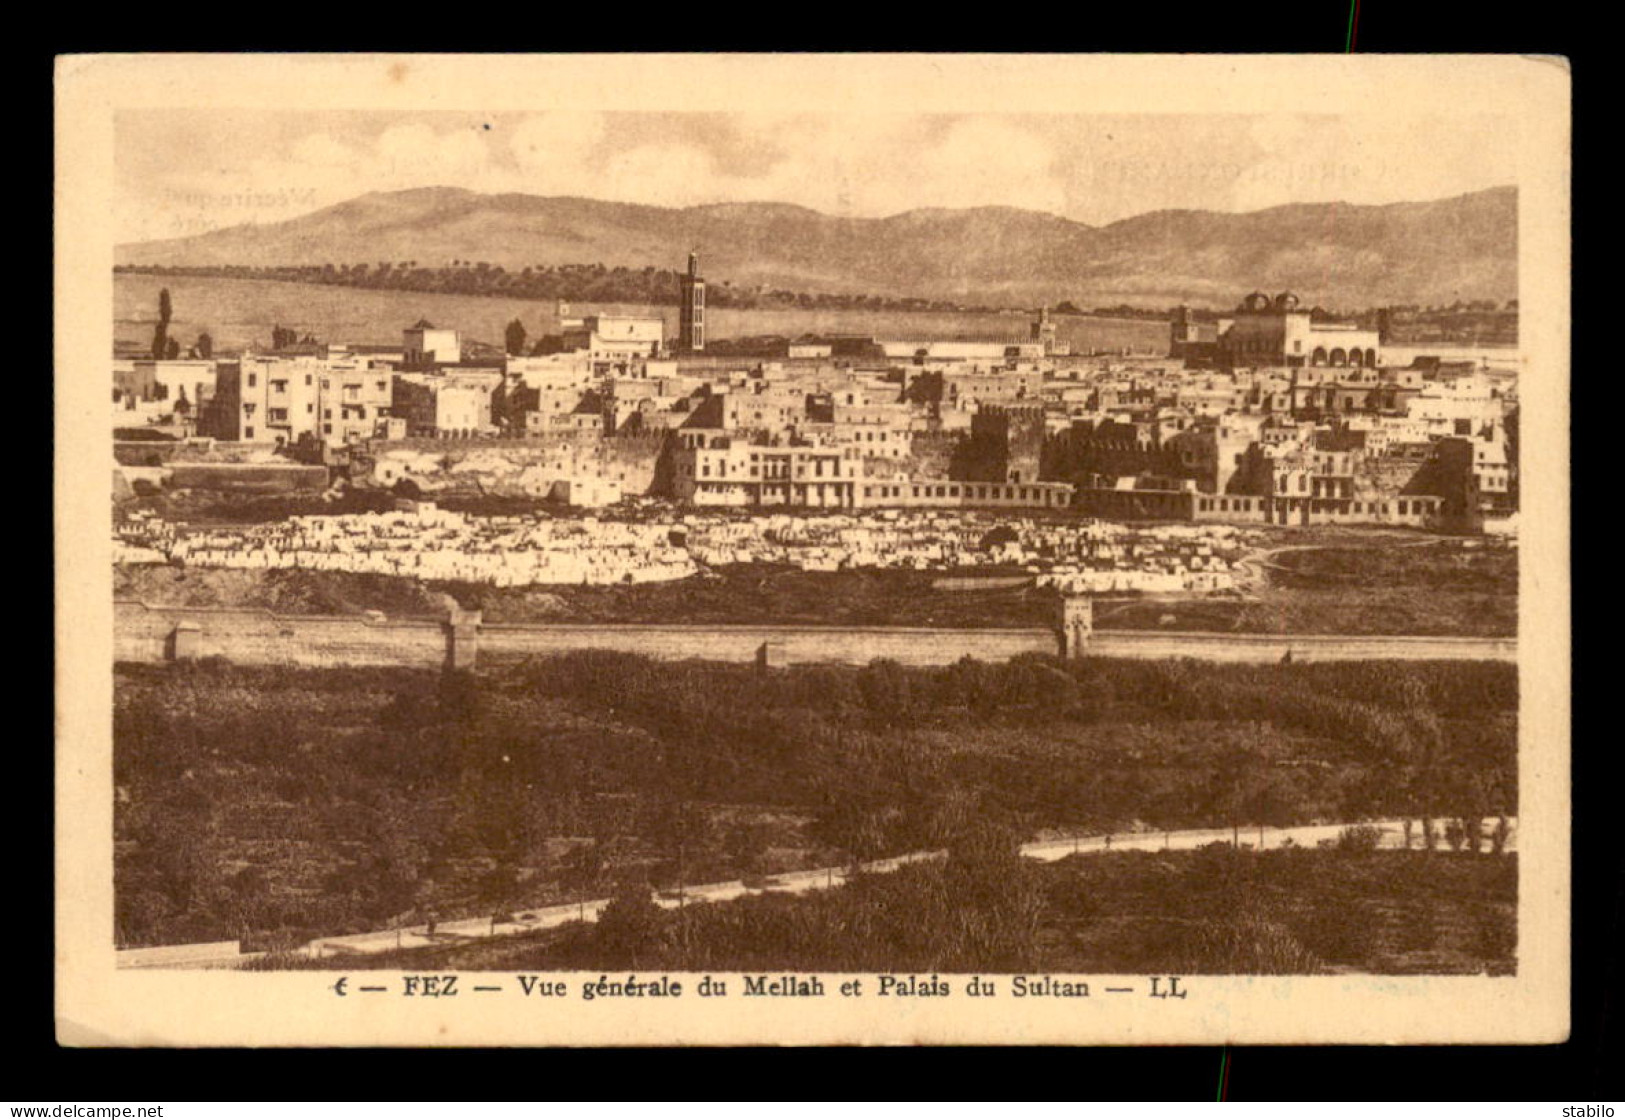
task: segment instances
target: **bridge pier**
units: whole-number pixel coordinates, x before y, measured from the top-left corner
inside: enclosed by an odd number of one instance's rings
[[[1089,596],[1061,594],[1057,606],[1060,656],[1067,659],[1084,658],[1088,648],[1093,626],[1092,609],[1092,600]]]
[[[473,669],[477,660],[479,645],[479,631],[483,612],[476,610],[465,610],[459,607],[453,607],[446,622],[447,644],[447,667],[454,670]]]
[[[169,636],[167,653],[172,661],[183,661],[195,659],[199,656],[201,629],[198,624],[188,621],[181,621],[174,628]]]

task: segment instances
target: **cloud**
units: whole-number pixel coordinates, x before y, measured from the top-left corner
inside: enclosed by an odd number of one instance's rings
[[[656,205],[679,207],[727,200],[731,196],[732,180],[718,175],[711,157],[691,144],[669,143],[643,145],[618,154],[609,159],[595,181],[601,185],[601,197],[619,201],[633,201]]]
[[[593,169],[607,132],[605,115],[599,113],[558,111],[527,115],[516,122],[500,126],[506,129],[508,154],[516,167],[518,180],[537,193],[578,193]]]
[[[1365,205],[1438,198],[1517,181],[1516,145],[1505,143],[1506,120],[1488,115],[1416,118],[1372,114],[1262,119],[1252,128],[1253,157],[1236,178],[1228,204],[1238,210],[1259,209],[1294,202],[1342,202]]]
[[[489,153],[487,143],[473,129],[465,128],[442,132],[421,123],[388,128],[377,138],[372,155],[375,172],[394,189],[448,184],[453,185],[486,178]]]
[[[1056,173],[1053,149],[1033,131],[1021,125],[991,118],[972,118],[954,123],[936,144],[919,153],[917,183],[935,206],[954,207],[1004,205],[1051,212],[1059,212],[1065,204],[1065,183]]]

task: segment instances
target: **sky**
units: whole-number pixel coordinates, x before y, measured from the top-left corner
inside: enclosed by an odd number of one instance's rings
[[[282,221],[372,191],[440,186],[676,206],[745,201],[793,203],[838,216],[879,217],[923,207],[1014,206],[1100,225],[1150,211],[1177,208],[1239,212],[1296,202],[1386,203],[1440,198],[1515,182],[1514,150],[1499,116],[1465,114],[1441,117],[1265,115],[968,115],[591,112],[518,113],[186,110],[121,111],[116,121],[116,215],[120,242],[182,236],[231,225]]]

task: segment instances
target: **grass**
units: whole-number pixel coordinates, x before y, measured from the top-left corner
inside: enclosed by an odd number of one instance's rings
[[[1070,858],[1055,864],[1049,878],[1040,963],[1048,971],[1187,974],[1259,973],[1510,974],[1515,972],[1517,857],[1414,851],[1347,852],[1304,850],[1238,853],[1222,847],[1186,852],[1121,852]]]
[[[157,604],[273,606],[298,613],[376,609],[389,614],[438,613],[448,593],[465,607],[482,609],[488,622],[545,622],[864,625],[959,627],[1038,627],[1052,624],[1053,601],[1031,586],[967,591],[937,589],[942,572],[870,569],[839,572],[807,572],[783,565],[755,564],[721,566],[709,575],[677,581],[626,586],[550,585],[512,588],[456,583],[423,584],[406,578],[309,571],[218,571],[174,567],[152,575],[133,567],[115,573],[117,591]],[[1107,599],[1095,607],[1100,629],[1206,631],[1275,634],[1389,634],[1506,637],[1517,633],[1516,554],[1508,550],[1467,550],[1458,543],[1427,549],[1399,550],[1385,539],[1359,549],[1326,550],[1337,575],[1322,576],[1318,552],[1281,554],[1278,561],[1295,565],[1290,571],[1267,570],[1269,584],[1255,594]],[[285,499],[265,498],[219,508],[222,523],[270,518],[293,505]]]

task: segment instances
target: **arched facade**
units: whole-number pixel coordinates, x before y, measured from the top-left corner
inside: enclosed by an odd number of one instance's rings
[[[1256,366],[1337,366],[1374,367],[1379,364],[1378,335],[1353,323],[1316,322],[1295,293],[1285,290],[1272,297],[1261,291],[1253,291],[1242,300],[1232,321],[1220,320],[1214,355],[1221,364]]]

